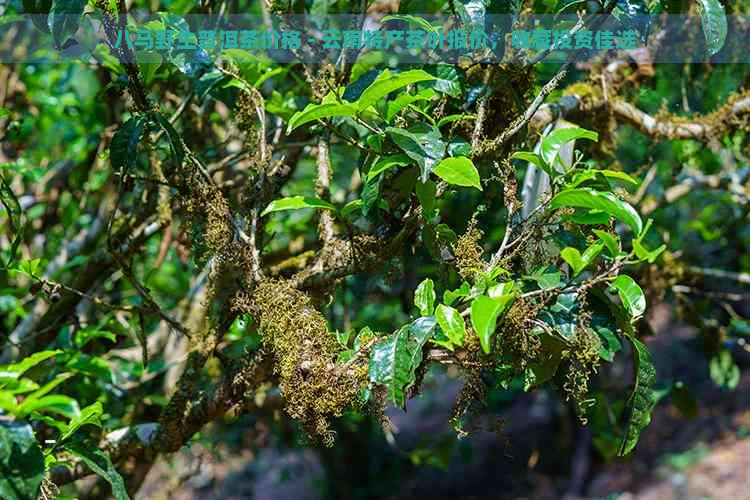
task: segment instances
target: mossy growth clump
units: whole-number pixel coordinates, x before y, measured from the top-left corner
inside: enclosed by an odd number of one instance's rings
[[[460,276],[464,279],[473,279],[476,273],[482,271],[484,264],[482,259],[483,249],[479,243],[484,233],[478,228],[476,218],[472,217],[465,233],[461,235],[453,246],[453,250],[456,266]]]
[[[504,359],[508,360],[514,368],[520,372],[524,370],[528,364],[539,360],[541,353],[542,343],[538,336],[533,333],[531,320],[536,317],[539,307],[519,298],[511,307],[505,317],[499,335],[496,335],[496,344]]]
[[[600,340],[590,328],[578,327],[575,337],[569,349],[563,352],[563,357],[567,357],[568,364],[562,389],[567,400],[573,402],[580,421],[584,426],[587,422],[586,413],[590,402],[588,398],[589,392],[589,381],[592,375],[597,372],[602,360],[599,354]]]
[[[197,261],[202,263],[209,255],[216,255],[220,257],[229,253],[233,240],[233,232],[230,219],[230,206],[220,190],[216,187],[204,182],[192,181],[188,190],[182,201],[181,206],[188,224],[191,236],[191,245]]]
[[[361,402],[358,396],[367,383],[367,360],[357,358],[345,364],[337,364],[336,359],[341,349],[332,334],[328,331],[325,318],[313,306],[310,298],[284,281],[263,280],[249,294],[239,296],[234,304],[236,308],[253,315],[258,323],[265,348],[274,354],[275,370],[279,377],[279,385],[286,409],[290,416],[302,422],[308,432],[328,445],[333,443],[333,434],[330,427],[330,418],[341,416],[346,410],[359,407]]]

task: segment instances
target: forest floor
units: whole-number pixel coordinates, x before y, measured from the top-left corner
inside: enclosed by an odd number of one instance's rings
[[[750,468],[750,370],[745,369],[739,387],[733,391],[718,389],[708,377],[708,363],[702,356],[694,330],[674,325],[669,310],[663,308],[651,316],[650,323],[657,334],[648,341],[661,380],[681,380],[693,390],[699,404],[696,418],[686,419],[669,401],[658,406],[635,451],[629,457],[605,463],[593,448],[587,429],[561,427],[567,424],[554,414],[555,403],[543,392],[526,395],[510,404],[502,416],[504,424],[501,436],[485,430],[474,433],[460,450],[449,450],[450,461],[446,468],[429,466],[411,467],[422,437],[447,435],[450,431],[447,422],[459,383],[440,379],[442,398],[419,397],[411,402],[408,413],[390,412],[397,429],[395,449],[380,437],[375,446],[364,444],[370,472],[361,479],[349,476],[356,468],[341,462],[334,472],[324,466],[325,458],[314,451],[269,446],[252,452],[253,446],[234,446],[237,451],[211,449],[199,444],[155,465],[136,498],[140,500],[218,500],[323,499],[334,484],[353,483],[360,498],[387,498],[391,500],[551,498],[581,499],[590,498],[661,500],[750,499],[747,481]],[[559,435],[575,435],[572,452],[562,453]],[[393,477],[394,462],[408,466]],[[259,432],[254,427],[251,439],[257,444]],[[353,498],[353,494],[338,493],[339,497]]]

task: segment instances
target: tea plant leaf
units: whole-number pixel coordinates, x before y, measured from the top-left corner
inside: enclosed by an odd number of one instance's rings
[[[112,493],[116,500],[129,500],[129,498],[123,479],[112,463],[108,455],[102,450],[94,446],[77,443],[69,443],[64,446],[65,449],[82,460],[90,469],[103,478],[111,485]]]
[[[598,133],[577,127],[568,127],[555,129],[542,139],[540,155],[544,162],[550,166],[554,166],[555,162],[562,147],[569,142],[579,139],[589,139],[594,141],[598,141]]]
[[[292,196],[294,197],[283,198],[275,200],[266,207],[261,214],[261,217],[273,212],[306,208],[312,208],[330,210],[336,210],[336,207],[330,203],[320,199],[312,197],[298,196]]]
[[[478,172],[471,160],[465,157],[456,157],[452,158],[447,158],[443,160],[434,168],[433,173],[448,183],[454,185],[469,187],[474,187],[481,191],[482,189]]]
[[[618,455],[623,456],[631,452],[637,443],[643,429],[651,423],[651,413],[657,401],[654,387],[656,380],[656,376],[650,353],[645,345],[636,338],[628,337],[633,347],[633,365],[635,376],[635,384],[625,408],[627,424]]]
[[[604,247],[604,242],[599,242],[592,245],[582,254],[575,248],[569,247],[564,248],[561,252],[561,257],[570,265],[573,272],[571,278],[577,275],[592,263]]]
[[[611,284],[612,288],[616,289],[621,300],[624,306],[630,314],[632,318],[637,318],[641,316],[645,310],[646,306],[646,301],[642,290],[638,284],[630,277],[626,275],[619,275]]]
[[[131,118],[120,127],[114,135],[110,144],[110,159],[114,168],[124,172],[135,166],[137,158],[137,147],[141,137],[149,121],[148,117],[144,115],[139,115]]]
[[[439,161],[443,158],[445,151],[445,144],[442,140],[438,131],[432,130],[424,132],[413,132],[398,128],[392,127],[387,127],[386,132],[393,142],[411,158],[416,161],[420,168],[420,178],[422,182],[426,182],[430,174]]]
[[[38,497],[44,473],[44,457],[35,437],[31,426],[23,422],[11,422],[0,419],[0,498],[7,500],[30,500]]]
[[[455,309],[449,306],[443,304],[439,304],[435,311],[435,315],[438,323],[445,334],[452,344],[458,346],[463,346],[466,333],[464,321],[459,312]]]
[[[413,384],[415,379],[415,371],[422,359],[422,348],[433,332],[436,323],[433,317],[421,318],[408,325],[403,326],[394,333],[373,345],[370,355],[369,374],[371,382],[382,385],[386,387],[388,400],[400,408],[405,406],[407,388]]]
[[[85,0],[53,0],[47,21],[48,25],[53,37],[54,42],[57,47],[62,47],[67,40],[76,33],[79,27],[79,21],[86,4]]]
[[[611,193],[596,191],[589,188],[575,188],[562,191],[553,197],[550,203],[550,208],[571,207],[580,207],[601,210],[611,215],[622,222],[628,225],[636,235],[640,234],[643,227],[642,221],[640,217],[633,207],[626,202],[621,200]]]
[[[725,42],[728,29],[724,6],[717,0],[697,0],[699,11],[701,18],[708,56],[712,56],[721,50]]]
[[[470,317],[472,325],[480,341],[481,346],[484,352],[488,354],[491,349],[491,341],[496,325],[498,317],[502,314],[513,301],[516,298],[512,295],[501,296],[497,298],[493,298],[483,295],[475,298],[471,305]]]
[[[367,174],[367,180],[370,181],[379,175],[394,167],[407,165],[412,162],[406,154],[397,154],[395,155],[391,155],[379,158],[371,167]]]
[[[436,294],[434,288],[434,284],[431,279],[427,278],[420,283],[415,292],[414,301],[415,306],[419,307],[420,313],[424,316],[428,316],[432,314],[434,307],[434,303],[436,299]]]
[[[17,250],[21,242],[22,230],[23,225],[21,220],[22,210],[18,200],[6,179],[0,173],[0,202],[5,211],[5,216],[8,220],[6,233],[8,241],[10,241],[10,249],[8,261],[4,263],[0,260],[0,268],[7,268],[13,265],[16,257]]]
[[[101,427],[101,423],[100,419],[103,413],[103,409],[100,402],[96,402],[81,410],[80,415],[71,419],[65,430],[58,439],[58,442],[62,442],[66,440],[76,433],[77,430],[86,425],[93,425],[97,427]]]
[[[384,70],[369,87],[364,90],[359,98],[356,102],[357,109],[361,111],[366,109],[374,104],[394,91],[412,84],[424,81],[436,80],[437,78],[422,70],[413,70],[397,73],[393,73],[388,70]]]
[[[351,104],[345,103],[325,103],[321,104],[310,104],[303,110],[296,113],[290,118],[287,129],[287,135],[297,128],[305,124],[318,120],[342,116],[347,116],[352,117],[357,115],[358,108]]]

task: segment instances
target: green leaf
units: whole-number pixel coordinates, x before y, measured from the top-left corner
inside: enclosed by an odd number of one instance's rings
[[[617,329],[609,315],[597,312],[591,315],[590,326],[593,331],[597,334],[600,340],[600,345],[599,354],[601,358],[608,362],[612,362],[616,353],[621,350],[622,345],[616,333]]]
[[[562,281],[561,279],[562,275],[560,271],[553,266],[546,267],[548,268],[542,267],[536,270],[530,275],[524,276],[524,279],[535,281],[541,290],[548,290],[556,288],[562,285]]]
[[[40,277],[39,272],[42,268],[42,259],[38,258],[33,259],[25,259],[19,262],[18,269],[23,272],[31,276]]]
[[[335,206],[330,203],[320,199],[312,197],[298,196],[291,197],[275,200],[268,205],[263,211],[261,216],[264,216],[270,213],[287,210],[307,208],[313,208],[331,210],[336,210]]]
[[[57,441],[59,443],[64,441],[71,437],[77,430],[86,425],[93,425],[97,427],[101,427],[101,422],[100,420],[103,413],[103,409],[101,403],[97,401],[81,410],[80,415],[71,419],[66,428],[61,434]]]
[[[623,304],[633,319],[640,317],[644,313],[646,306],[646,301],[642,290],[638,284],[630,277],[626,275],[619,275],[611,284],[612,288],[616,289]]]
[[[362,210],[363,204],[364,206],[364,201],[360,198],[348,202],[340,211],[342,217],[349,219],[357,212]]]
[[[34,398],[39,398],[47,394],[59,385],[75,375],[75,374],[68,372],[64,372],[55,376],[55,378],[50,381],[40,388],[35,390],[27,396],[26,400]]]
[[[426,182],[435,165],[443,158],[445,150],[445,143],[443,142],[439,132],[434,129],[430,129],[424,132],[411,132],[400,128],[388,127],[386,132],[396,145],[406,153],[411,158],[416,161],[420,168],[420,177],[422,182]]]
[[[561,256],[570,266],[573,272],[570,277],[574,277],[577,275],[592,263],[604,247],[604,242],[599,242],[592,245],[582,254],[575,248],[571,247],[564,248],[561,252]]]
[[[56,47],[62,47],[65,42],[78,31],[80,17],[83,13],[86,4],[85,0],[53,0],[47,21]]]
[[[512,294],[515,288],[515,282],[509,281],[490,286],[487,290],[487,295],[492,298],[498,298],[504,295],[508,295]]]
[[[137,146],[149,120],[148,116],[140,115],[131,118],[117,130],[110,143],[110,157],[113,168],[125,172],[135,166],[137,158]]]
[[[67,443],[64,448],[82,460],[91,470],[110,483],[113,495],[116,500],[130,500],[126,488],[122,478],[115,468],[107,454],[102,450],[93,445],[88,445],[81,443]]]
[[[562,147],[569,142],[579,139],[589,139],[594,141],[598,141],[598,133],[577,127],[570,127],[568,128],[559,128],[551,132],[542,139],[540,155],[544,162],[550,166],[554,166],[555,162]]]
[[[437,127],[442,127],[443,125],[459,121],[468,120],[474,120],[478,117],[474,114],[453,114],[444,117],[437,121]]]
[[[428,221],[435,215],[435,207],[437,187],[434,181],[429,180],[426,182],[417,182],[415,186],[415,192],[423,209],[423,214]]]
[[[20,245],[23,225],[21,219],[23,211],[18,200],[6,179],[0,173],[0,202],[4,208],[7,220],[7,225],[6,236],[10,242],[10,254],[7,263],[3,263],[0,258],[0,266],[5,267],[10,267],[14,262],[18,247]]]
[[[439,28],[433,26],[426,20],[418,16],[410,15],[386,15],[381,20],[381,24],[391,20],[400,20],[405,21],[414,26],[418,27],[423,30],[427,32],[431,31],[435,31]]]
[[[386,120],[390,123],[399,111],[407,107],[410,107],[414,103],[420,101],[428,101],[437,95],[436,91],[427,87],[426,89],[421,89],[415,94],[401,93],[394,99],[388,102],[386,113]]]
[[[411,161],[407,155],[403,154],[397,154],[379,158],[372,166],[368,172],[366,177],[368,182],[384,172],[392,168],[399,166],[405,166],[411,163]]]
[[[371,382],[386,386],[388,399],[398,406],[403,407],[405,403],[405,393],[404,388],[409,379],[410,359],[407,347],[408,326],[404,326],[383,340],[373,345],[370,356],[369,373]]]
[[[369,327],[363,327],[357,335],[354,340],[353,345],[353,349],[355,352],[360,350],[362,347],[367,345],[371,340],[375,338],[375,335]]]
[[[561,221],[569,221],[581,225],[608,225],[612,216],[604,212],[595,210],[590,211],[577,211],[572,214],[565,214],[561,216]]]
[[[636,235],[640,234],[643,227],[641,218],[632,206],[616,197],[614,194],[607,192],[601,192],[586,188],[576,188],[562,191],[552,198],[550,205],[551,208],[569,207],[580,207],[601,210],[611,215],[622,222],[628,225]]]
[[[724,349],[712,357],[709,363],[710,375],[716,385],[732,390],[736,388],[740,380],[740,372],[739,368],[734,362],[729,350]]]
[[[451,305],[456,299],[469,296],[471,288],[468,282],[462,282],[462,285],[458,288],[452,291],[446,290],[443,296],[443,302],[447,305]]]
[[[562,352],[565,346],[559,339],[547,334],[540,327],[535,327],[531,333],[538,336],[541,342],[544,347],[541,351],[538,359],[528,364],[525,372],[524,383],[524,391],[528,391],[552,379],[554,376],[562,360]]]
[[[58,355],[64,351],[58,350],[48,350],[46,351],[40,351],[30,355],[17,363],[9,365],[0,365],[0,379],[4,378],[17,379],[24,373],[31,368],[44,361]]]
[[[569,187],[579,187],[580,185],[598,178],[603,178],[606,180],[618,180],[633,186],[638,186],[639,182],[625,172],[616,171],[604,169],[600,170],[596,169],[589,169],[582,172],[576,173],[569,185]]]
[[[529,162],[541,169],[546,173],[553,179],[558,175],[558,172],[551,168],[549,164],[547,164],[543,158],[537,154],[530,152],[524,151],[520,151],[511,155],[510,159],[516,159]]]
[[[437,321],[443,331],[453,345],[463,346],[466,333],[464,320],[457,310],[449,306],[439,304],[435,312]]]
[[[152,113],[151,116],[160,129],[161,128],[168,143],[176,164],[180,164],[183,162],[185,155],[185,149],[181,137],[165,115],[158,113]]]
[[[100,357],[80,353],[76,353],[66,364],[67,369],[110,383],[113,381],[112,373],[109,365],[106,360]]]
[[[642,241],[648,232],[653,222],[653,219],[649,218],[641,232],[632,242],[633,249],[636,255],[639,259],[647,261],[650,263],[654,262],[662,252],[666,250],[666,245],[662,245],[653,251],[648,250],[642,243]]]
[[[363,187],[361,196],[363,201],[362,210],[362,214],[366,217],[377,203],[380,198],[380,192],[383,181],[382,175],[370,180],[368,179]]]
[[[476,168],[470,159],[465,157],[456,157],[454,158],[447,158],[441,161],[438,165],[434,167],[433,173],[450,184],[468,187],[474,187],[481,191],[482,189],[479,174]]]
[[[105,338],[113,342],[116,342],[116,335],[112,332],[100,329],[97,325],[93,325],[81,329],[76,332],[74,338],[74,342],[77,347],[80,348],[84,346],[91,341],[98,338]]]
[[[557,333],[560,338],[568,342],[574,340],[579,322],[580,305],[577,293],[573,292],[571,293],[563,293],[558,295],[554,304],[548,308],[543,309],[539,314],[539,319],[546,323]]]
[[[16,411],[16,416],[22,419],[34,412],[50,412],[59,414],[69,418],[74,418],[80,414],[80,409],[76,400],[68,396],[58,394],[42,396],[41,398],[26,398],[18,407]]]
[[[21,378],[17,379],[4,377],[0,377],[0,387],[4,393],[6,392],[12,395],[24,394],[35,390],[39,388],[39,385],[35,382],[27,378]]]
[[[615,258],[621,255],[621,251],[618,237],[607,232],[602,230],[597,229],[593,229],[594,234],[596,234],[605,245],[612,258]]]
[[[44,473],[44,457],[35,438],[32,428],[26,423],[0,420],[0,498],[7,500],[35,500],[38,496]]]
[[[497,319],[516,298],[512,295],[503,296],[496,298],[492,298],[482,295],[473,300],[471,305],[470,316],[472,325],[480,341],[483,351],[488,354],[491,349],[491,342],[492,336],[495,330]]]
[[[637,240],[633,240],[633,248],[636,255],[639,259],[644,260],[651,264],[654,263],[658,256],[666,250],[666,245],[664,244],[652,251],[648,250],[641,242],[638,238]]]
[[[419,318],[413,321],[409,327],[409,336],[407,342],[407,347],[409,351],[411,362],[410,379],[406,386],[407,389],[412,386],[415,381],[415,372],[422,361],[422,349],[426,342],[432,337],[437,325],[436,318],[432,316]]]
[[[25,14],[34,14],[30,16],[33,23],[37,28],[46,33],[49,33],[48,16],[52,6],[52,0],[23,0],[23,6]]]
[[[437,78],[422,70],[413,70],[397,73],[392,73],[388,70],[384,70],[369,87],[365,89],[355,104],[360,111],[364,110],[373,105],[394,91],[412,84],[424,81],[435,80]]]
[[[432,314],[436,297],[434,289],[434,284],[431,279],[427,278],[420,283],[415,292],[414,303],[419,309],[422,316],[428,316]]]
[[[712,56],[721,50],[725,42],[728,30],[725,9],[719,0],[697,0],[699,11],[701,18],[708,55]]]
[[[373,345],[370,354],[369,372],[371,382],[386,386],[388,399],[402,409],[405,405],[406,390],[415,382],[415,371],[422,359],[422,348],[433,332],[436,324],[435,318],[420,318],[409,325],[405,325],[389,336]]]
[[[17,410],[16,398],[15,398],[14,394],[8,391],[0,390],[0,409],[7,413],[14,414]]]
[[[643,429],[649,425],[651,420],[651,413],[656,403],[656,396],[654,389],[656,378],[655,370],[647,347],[641,342],[634,338],[629,338],[633,348],[633,366],[635,374],[635,385],[626,405],[627,421],[625,432],[618,455],[623,456],[631,452],[637,443]]]
[[[159,69],[163,60],[162,56],[158,52],[152,51],[142,51],[137,54],[138,63],[144,83],[147,87],[151,85],[158,69]]]
[[[347,116],[352,117],[357,115],[358,110],[354,105],[346,103],[334,103],[310,104],[303,110],[294,114],[290,119],[287,130],[288,135],[295,129],[307,123],[317,120],[342,116]]]
[[[542,158],[538,154],[526,151],[519,151],[514,153],[510,156],[510,160],[515,159],[530,162],[536,166],[542,168],[546,170],[548,167]]]

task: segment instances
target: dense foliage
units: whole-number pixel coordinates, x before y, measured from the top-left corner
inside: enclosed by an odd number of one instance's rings
[[[647,55],[635,61],[624,51],[606,63],[479,64],[388,65],[363,55],[345,64],[274,64],[236,48],[189,60],[169,52],[148,63],[125,63],[124,50],[100,45],[88,64],[21,64],[0,66],[1,183],[2,221],[0,287],[0,497],[18,499],[110,492],[119,500],[135,493],[158,456],[175,452],[207,427],[244,415],[297,425],[308,447],[343,446],[334,432],[342,420],[361,427],[375,421],[387,440],[393,432],[385,407],[405,407],[422,392],[425,379],[444,373],[463,381],[450,423],[460,439],[494,411],[498,393],[508,400],[523,392],[552,390],[582,425],[590,425],[598,453],[608,459],[631,452],[659,400],[671,394],[689,413],[689,394],[679,383],[660,384],[646,343],[648,307],[668,300],[703,334],[707,365],[716,384],[732,388],[740,377],[732,353],[750,330],[737,294],[749,280],[747,122],[750,98],[742,89],[749,75],[743,65],[652,65]],[[131,7],[161,11],[159,27],[179,27],[188,13],[386,12],[404,14],[452,11],[454,23],[483,23],[484,13],[558,13],[566,2],[352,2],[314,1],[246,5],[242,2],[152,2]],[[719,52],[726,33],[725,13],[742,11],[714,0],[683,2],[572,2],[579,11],[701,13],[709,53]],[[84,12],[83,2],[10,2],[16,12]],[[126,22],[124,2],[98,2],[84,7],[117,25]],[[76,481],[94,473],[104,479],[85,492],[76,493]],[[75,33],[49,15],[48,26],[63,39]]]

